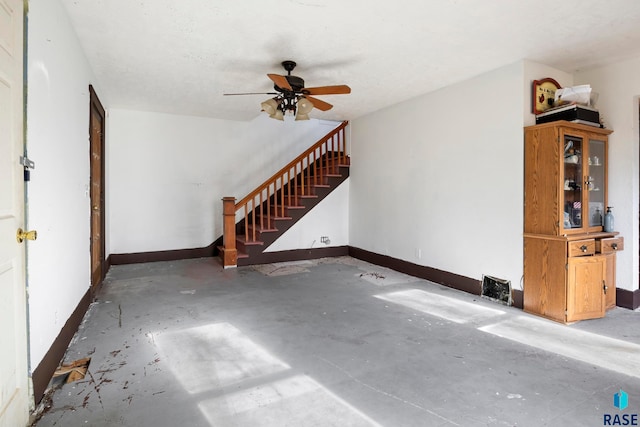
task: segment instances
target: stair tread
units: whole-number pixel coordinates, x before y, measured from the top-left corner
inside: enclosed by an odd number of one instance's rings
[[[284,220],[288,220],[292,219],[292,217],[286,216],[282,216],[272,215],[268,216],[264,214],[263,213],[262,217],[264,220],[265,221]]]
[[[305,209],[305,206],[301,205],[284,205],[285,209]],[[282,205],[278,205],[279,210],[280,209]],[[275,205],[271,205],[271,207],[275,208]]]
[[[317,188],[330,188],[331,186],[327,184],[311,184],[310,186],[306,185],[305,184],[304,188],[307,189],[310,187],[312,188],[310,189]],[[302,186],[298,186],[297,189],[301,189],[303,188]]]
[[[249,258],[249,255],[241,251],[237,250],[236,251],[236,258]],[[217,246],[218,249],[221,253],[224,249],[224,246]]]
[[[236,238],[237,241],[245,245],[245,246],[252,245],[264,245],[264,242],[256,240],[257,241],[250,241],[252,240],[247,241],[245,235],[243,234],[241,235],[237,235]]]
[[[249,230],[253,230],[255,227],[255,230],[261,232],[261,233],[268,232],[276,232],[279,230],[276,228],[262,227],[258,224],[255,225],[257,226],[250,225],[248,226]],[[252,232],[248,233],[251,234],[251,233]]]

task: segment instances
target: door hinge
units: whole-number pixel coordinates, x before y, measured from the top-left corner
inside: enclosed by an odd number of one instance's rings
[[[29,159],[28,157],[24,156],[20,156],[20,164],[29,169],[35,169],[35,162]]]
[[[24,166],[24,181],[26,182],[30,181],[30,171],[31,169],[35,169],[35,162],[31,160],[28,157],[24,156],[20,156],[20,164]]]

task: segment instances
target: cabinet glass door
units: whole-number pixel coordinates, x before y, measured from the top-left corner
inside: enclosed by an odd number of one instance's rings
[[[564,180],[564,208],[563,229],[569,229],[582,228],[583,226],[583,169],[583,138],[569,135],[564,135],[564,172],[563,176]]]
[[[602,226],[605,209],[605,190],[606,186],[605,165],[606,160],[605,155],[605,141],[589,140],[588,173],[585,186],[586,185],[588,192],[588,222],[590,227],[598,226]]]

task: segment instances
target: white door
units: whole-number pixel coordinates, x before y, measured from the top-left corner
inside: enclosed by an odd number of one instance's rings
[[[28,420],[29,402],[27,354],[26,296],[25,285],[25,243],[19,244],[16,239],[17,228],[24,228],[24,192],[23,169],[19,161],[23,148],[23,23],[24,6],[23,0],[0,0],[0,426],[25,426]]]

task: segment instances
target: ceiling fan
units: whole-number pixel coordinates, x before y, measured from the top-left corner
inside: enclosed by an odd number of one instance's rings
[[[284,113],[291,112],[296,118],[296,120],[308,120],[310,111],[314,108],[324,111],[329,110],[334,106],[326,102],[316,98],[310,95],[321,95],[348,94],[352,91],[348,85],[337,85],[306,88],[303,79],[297,76],[291,75],[291,71],[297,66],[296,62],[290,60],[286,60],[281,63],[288,75],[266,74],[274,82],[274,90],[277,92],[255,93],[239,93],[223,94],[227,96],[266,94],[276,96],[261,103],[262,110],[268,113],[270,117],[279,120],[284,120]]]

